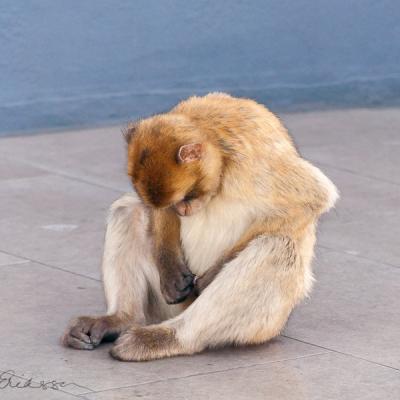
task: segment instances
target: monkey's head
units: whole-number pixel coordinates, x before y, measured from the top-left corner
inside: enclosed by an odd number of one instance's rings
[[[220,183],[222,161],[218,151],[207,139],[206,135],[199,130],[188,117],[177,114],[165,114],[142,120],[129,126],[125,135],[128,143],[128,174],[131,178],[134,188],[145,204],[154,208],[164,208],[173,207],[179,215],[191,215],[203,208],[218,190]]]

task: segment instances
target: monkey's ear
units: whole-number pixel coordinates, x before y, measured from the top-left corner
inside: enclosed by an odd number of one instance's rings
[[[133,137],[135,133],[138,126],[138,122],[130,122],[127,127],[124,129],[122,131],[125,141],[129,144]]]
[[[190,143],[192,144],[187,144],[180,147],[178,151],[177,156],[178,163],[185,163],[194,161],[199,160],[202,158],[203,152],[203,147],[202,143]]]

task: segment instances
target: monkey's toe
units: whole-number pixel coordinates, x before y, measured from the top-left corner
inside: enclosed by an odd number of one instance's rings
[[[64,346],[69,347],[76,349],[83,350],[93,350],[96,346],[90,342],[88,344],[87,339],[87,338],[82,337],[80,338],[73,336],[69,333],[67,333],[62,337],[62,342]]]
[[[177,304],[181,303],[186,300],[191,293],[193,289],[192,285],[191,287],[186,288],[182,291],[177,291],[174,297],[165,296],[166,303],[171,305],[173,304]]]

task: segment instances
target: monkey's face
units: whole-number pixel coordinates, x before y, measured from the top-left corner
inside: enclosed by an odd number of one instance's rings
[[[187,135],[179,135],[179,130],[168,124],[158,122],[150,124],[145,120],[135,127],[135,132],[128,140],[128,174],[136,191],[145,204],[154,208],[167,208],[172,207],[179,215],[184,216],[192,215],[202,209],[207,203],[211,197],[209,184],[210,180],[204,167],[205,154],[207,145],[201,142],[192,142]]]

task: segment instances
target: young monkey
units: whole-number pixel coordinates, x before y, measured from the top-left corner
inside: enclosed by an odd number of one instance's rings
[[[277,118],[263,106],[251,100],[234,98],[225,94],[215,93],[202,97],[193,97],[179,104],[169,112],[142,120],[129,127],[126,135],[128,143],[128,172],[140,200],[129,194],[116,201],[111,208],[106,235],[103,265],[103,277],[108,309],[107,316],[80,317],[72,321],[63,338],[64,344],[81,349],[93,349],[106,337],[113,334],[120,335],[110,353],[119,360],[147,360],[182,354],[191,354],[210,347],[231,343],[241,344],[265,342],[280,333],[295,305],[309,293],[313,282],[311,266],[318,217],[333,206],[338,196],[335,186],[321,171],[300,157],[284,127]],[[189,296],[194,291],[199,297]]]

